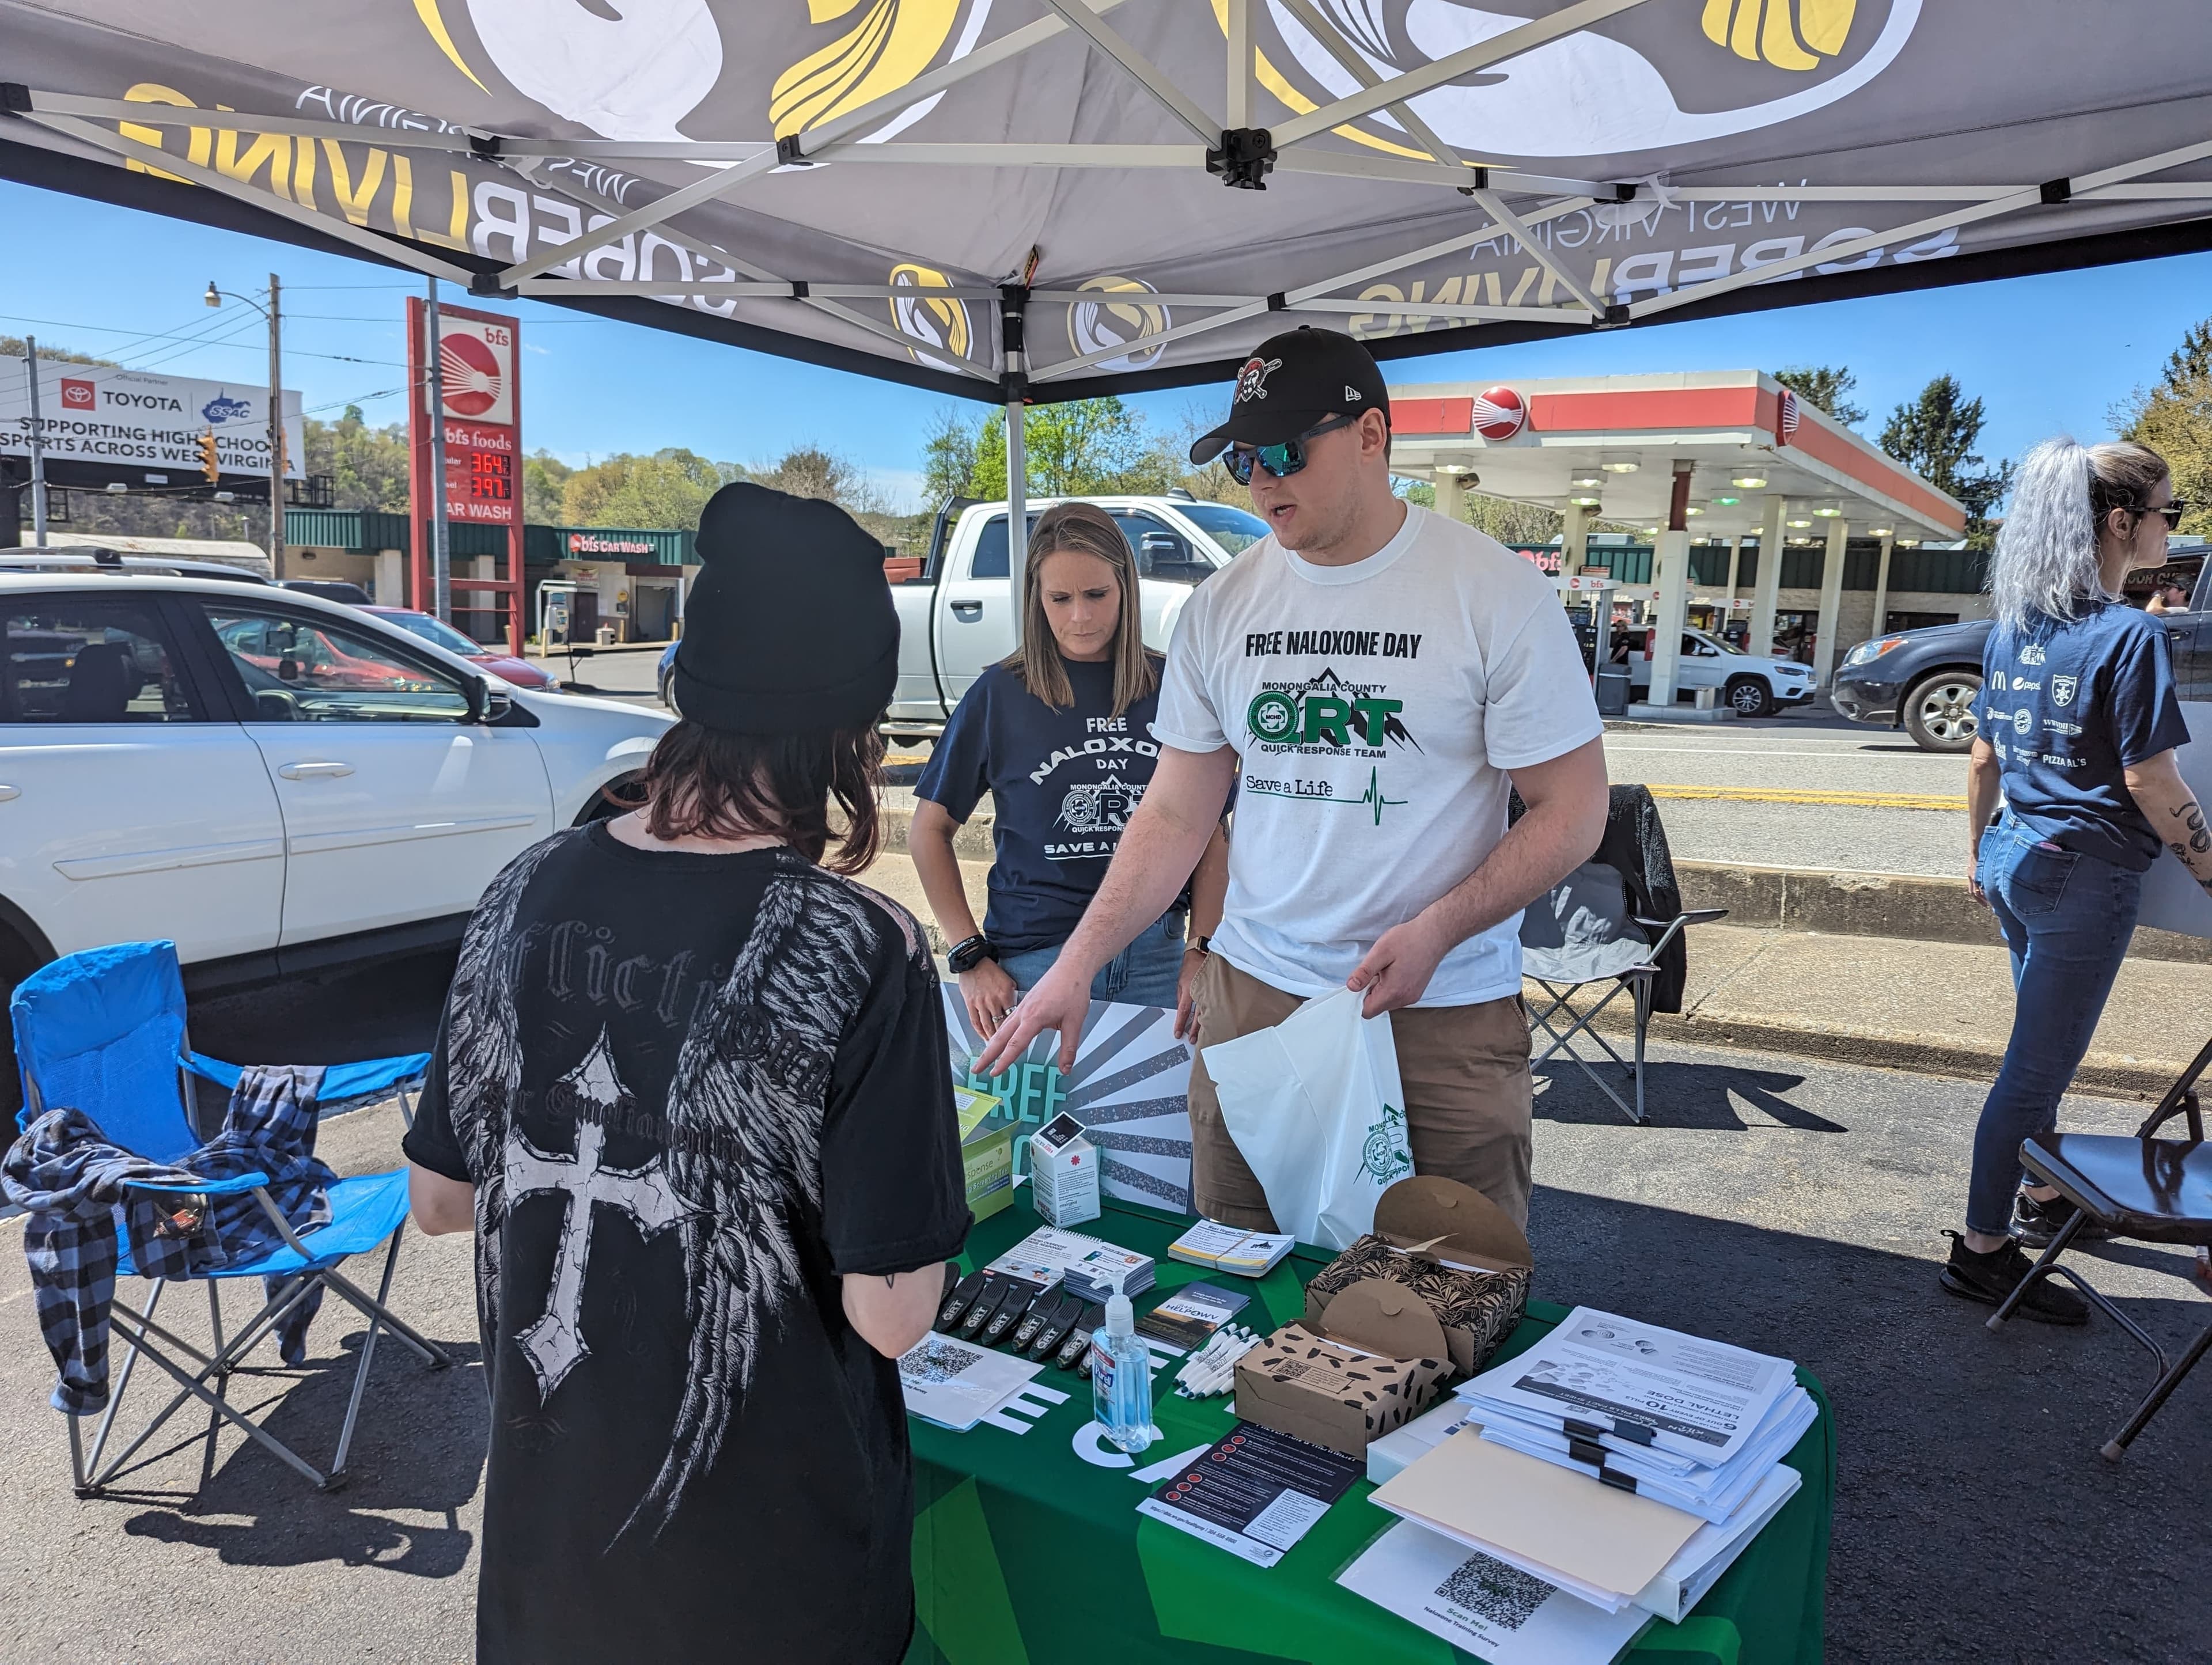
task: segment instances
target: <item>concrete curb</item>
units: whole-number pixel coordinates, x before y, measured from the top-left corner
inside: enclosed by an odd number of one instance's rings
[[[1836,1062],[1970,1079],[1993,1080],[2003,1060],[2003,1048],[1961,1044],[1951,1039],[1820,1023],[1789,1024],[1733,1017],[1654,1014],[1647,1032],[1647,1041],[1771,1052]],[[2093,1051],[2076,1071],[2069,1091],[2154,1101],[2178,1078],[2176,1066]],[[1613,1023],[1614,1008],[1609,1008],[1593,1026],[1616,1042],[1632,1035],[1632,1018]]]

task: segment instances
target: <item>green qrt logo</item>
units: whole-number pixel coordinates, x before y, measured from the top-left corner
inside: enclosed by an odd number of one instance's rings
[[[1401,701],[1375,697],[1348,698],[1316,691],[1300,695],[1270,690],[1257,695],[1248,708],[1248,728],[1261,742],[1281,744],[1326,744],[1344,749],[1358,743],[1376,748],[1383,744],[1389,719],[1404,708]]]

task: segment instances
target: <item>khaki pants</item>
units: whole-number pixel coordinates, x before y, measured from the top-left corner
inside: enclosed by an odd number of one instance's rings
[[[1528,1032],[1521,998],[1514,995],[1471,1006],[1401,1009],[1390,1014],[1415,1172],[1457,1179],[1488,1196],[1525,1230],[1529,1189],[1532,1105]],[[1188,1097],[1193,1148],[1192,1192],[1195,1210],[1209,1218],[1251,1231],[1276,1230],[1264,1192],[1224,1127],[1215,1089],[1200,1057],[1193,1057]],[[1217,954],[1208,957],[1197,988],[1199,1047],[1213,1045],[1279,1024],[1304,1002],[1235,968]]]

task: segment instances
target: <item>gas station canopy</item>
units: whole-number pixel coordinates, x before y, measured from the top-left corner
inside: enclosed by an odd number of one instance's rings
[[[527,295],[988,400],[1048,399],[1225,378],[1256,341],[1295,320],[1350,328],[1389,357],[2212,247],[2212,37],[2194,0],[296,0],[280,5],[179,5],[173,0],[0,1],[0,176],[368,255],[496,296]]]
[[[1811,543],[1839,520],[1854,533],[1911,544],[1956,540],[1966,528],[1966,508],[1765,374],[1750,371],[1529,380],[1499,386],[1437,384],[1392,387],[1393,471],[1558,510],[1573,524],[1600,520],[1656,533],[1669,527],[1677,474],[1686,463],[1691,477],[1682,528],[1698,543],[1758,536],[1778,517],[1780,538]]]

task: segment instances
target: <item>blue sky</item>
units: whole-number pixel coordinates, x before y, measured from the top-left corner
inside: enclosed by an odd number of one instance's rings
[[[2106,434],[2112,404],[2154,379],[2186,327],[2212,313],[2212,254],[1395,362],[1387,372],[1397,382],[1778,367],[1797,362],[1846,363],[1857,373],[1869,428],[1936,374],[1951,372],[1989,405],[1988,455],[2017,455],[2040,437],[2064,429],[2086,441]],[[223,289],[257,290],[273,270],[283,281],[288,316],[286,381],[325,416],[352,399],[376,422],[402,419],[403,297],[422,285],[374,265],[1,182],[0,217],[24,256],[10,263],[0,295],[0,329],[143,367],[216,380],[265,380],[265,337],[258,317],[242,307],[210,313],[200,298],[210,277]],[[946,398],[936,394],[522,301],[524,441],[572,461],[674,445],[738,462],[769,462],[793,443],[818,443],[864,467],[900,507],[914,507],[922,434]],[[1164,427],[1225,401],[1226,386],[1146,395],[1133,403]]]

